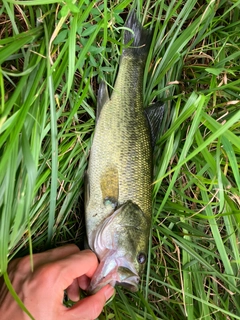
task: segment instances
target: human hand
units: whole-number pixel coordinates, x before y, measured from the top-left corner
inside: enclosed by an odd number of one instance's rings
[[[98,265],[98,261],[95,254],[89,250],[80,251],[76,245],[69,245],[33,255],[34,268],[33,272],[31,271],[30,260],[29,256],[11,261],[8,270],[9,277],[16,292],[24,304],[35,320],[69,320],[73,319],[84,320],[96,319],[101,312],[106,301],[113,295],[114,291],[113,287],[107,285],[95,294],[87,297],[79,301],[79,288],[86,290],[95,271]],[[0,312],[2,320],[21,320],[30,319],[28,315],[21,309],[8,291],[5,285],[0,286]],[[74,301],[78,301],[72,308],[66,308],[63,304],[63,294],[65,289],[67,289],[68,297]]]

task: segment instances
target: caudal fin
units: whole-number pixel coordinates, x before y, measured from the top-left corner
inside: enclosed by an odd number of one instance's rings
[[[123,55],[127,55],[129,54],[134,55],[147,56],[151,44],[152,38],[152,31],[148,29],[144,29],[143,27],[137,18],[135,11],[132,11],[129,15],[125,23],[125,26],[133,31],[133,33],[127,30],[124,31],[124,45],[127,45],[132,39],[132,41],[131,45],[123,50]]]

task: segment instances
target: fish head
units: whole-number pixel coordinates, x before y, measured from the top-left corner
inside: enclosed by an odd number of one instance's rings
[[[107,284],[114,286],[116,284],[124,286],[133,292],[138,290],[138,285],[140,278],[140,276],[144,270],[147,261],[148,241],[150,223],[143,211],[136,204],[131,201],[127,201],[113,212],[113,214],[106,218],[104,222],[99,226],[95,234],[93,250],[98,256],[100,263],[91,281],[88,291],[92,293],[96,292]]]

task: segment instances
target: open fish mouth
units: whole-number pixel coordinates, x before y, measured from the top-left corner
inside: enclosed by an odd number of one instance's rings
[[[122,278],[120,282],[117,281],[116,284],[125,287],[131,291],[134,292],[138,291],[138,284],[140,279],[138,275],[134,273],[130,270],[127,268],[123,267],[119,267],[118,270],[118,274],[123,277]]]
[[[113,286],[118,285],[125,287],[129,290],[133,292],[138,291],[138,284],[140,279],[139,276],[132,266],[127,262],[125,260],[125,264],[127,267],[117,264],[124,258],[117,260],[112,260],[108,259],[101,261],[90,283],[88,290],[87,290],[89,294],[93,294],[100,290],[103,287],[108,284]]]

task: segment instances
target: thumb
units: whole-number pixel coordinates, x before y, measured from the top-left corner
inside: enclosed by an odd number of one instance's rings
[[[66,319],[75,319],[90,320],[95,319],[98,317],[102,310],[107,300],[113,295],[115,291],[113,287],[109,285],[107,285],[93,295],[89,296],[78,302],[71,308],[66,311],[67,315]]]

